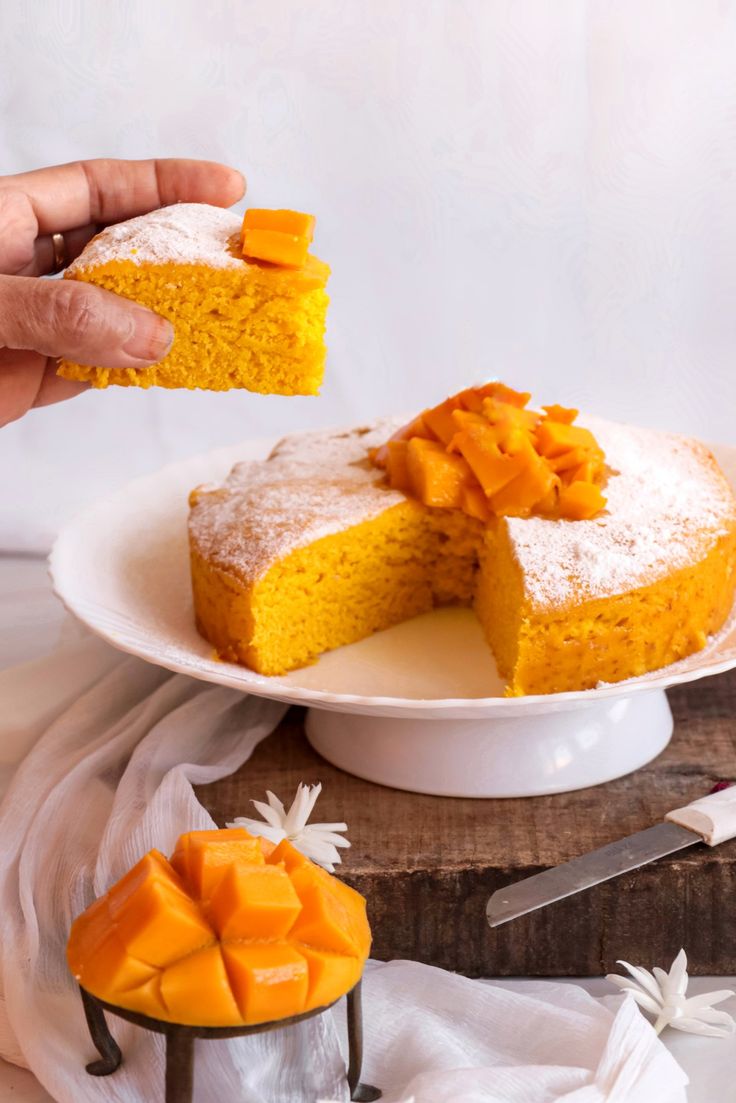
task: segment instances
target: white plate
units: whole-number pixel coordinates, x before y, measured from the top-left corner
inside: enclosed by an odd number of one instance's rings
[[[238,665],[217,660],[194,626],[186,532],[188,491],[199,483],[221,480],[236,461],[267,456],[275,441],[256,440],[189,459],[134,481],[88,508],[60,533],[49,563],[55,590],[71,613],[114,646],[171,670],[248,692],[318,709],[309,722],[310,738],[323,754],[345,768],[383,782],[426,791],[475,795],[512,795],[576,787],[627,772],[658,753],[669,737],[661,703],[655,723],[650,701],[636,705],[636,697],[736,666],[736,620],[699,654],[642,678],[581,692],[508,699],[477,621],[470,610],[441,609],[325,655],[314,666],[280,677],[264,677]],[[425,721],[444,719],[442,740],[430,757]],[[736,486],[736,448],[716,448],[721,463]],[[453,732],[466,738],[459,766],[457,743],[448,740],[449,721],[474,721],[452,726]],[[595,719],[595,728],[568,746],[570,730]],[[358,716],[393,718],[393,723],[357,723]],[[645,715],[657,733],[636,732]],[[487,745],[472,749],[471,728]],[[344,713],[342,722],[330,724],[329,711]],[[405,753],[397,762],[397,740],[402,740]],[[382,734],[387,746],[367,746]],[[451,762],[440,752],[452,742]],[[477,771],[479,753],[485,765]]]

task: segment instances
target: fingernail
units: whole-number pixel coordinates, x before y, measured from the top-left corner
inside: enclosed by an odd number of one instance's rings
[[[132,333],[123,346],[123,351],[133,358],[148,364],[159,362],[170,351],[174,338],[174,328],[168,320],[149,310],[140,308],[132,312]]]

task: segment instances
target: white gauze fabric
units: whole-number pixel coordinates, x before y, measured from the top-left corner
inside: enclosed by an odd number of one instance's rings
[[[72,919],[153,846],[170,853],[181,831],[214,826],[191,786],[211,782],[237,769],[283,716],[284,706],[175,675],[118,653],[96,640],[86,638],[65,644],[50,658],[0,674],[0,783],[6,792],[0,811],[0,937],[1,943],[0,1056],[29,1067],[57,1103],[149,1103],[163,1097],[163,1039],[111,1017],[110,1026],[124,1053],[124,1065],[109,1078],[91,1078],[83,1067],[95,1054],[84,1021],[79,995],[65,964],[65,944]],[[409,962],[368,965],[365,988],[366,1059],[363,1078],[382,1086],[386,1103],[414,1096],[416,1103],[554,1103],[684,1103],[686,1077],[631,1001],[616,999],[608,1007],[575,987],[536,982],[514,991]],[[347,1101],[344,1056],[344,1008],[296,1026],[250,1038],[197,1043],[195,1069],[195,1103],[313,1103],[319,1098]]]

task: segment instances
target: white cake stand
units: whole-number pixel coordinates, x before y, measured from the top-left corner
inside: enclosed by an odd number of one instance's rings
[[[582,692],[507,699],[476,619],[469,610],[439,610],[322,657],[316,665],[283,677],[266,678],[237,665],[218,661],[193,625],[186,532],[187,492],[198,483],[222,479],[235,461],[265,456],[274,442],[261,440],[223,449],[167,467],[133,482],[87,509],[59,535],[49,563],[56,593],[75,616],[114,646],[171,670],[247,692],[308,707],[307,735],[315,749],[337,767],[383,785],[438,795],[481,797],[517,797],[571,790],[604,782],[639,768],[664,750],[672,734],[672,720],[664,688],[736,667],[736,617],[701,653],[643,678]],[[736,486],[736,448],[715,449],[722,466]]]

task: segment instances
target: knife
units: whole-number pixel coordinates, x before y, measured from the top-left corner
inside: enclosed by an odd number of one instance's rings
[[[663,822],[560,865],[514,883],[498,890],[489,898],[486,909],[488,924],[494,928],[516,918],[644,865],[661,857],[704,842],[709,846],[715,846],[736,836],[736,786],[731,786],[694,801],[686,806],[667,813]]]

